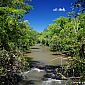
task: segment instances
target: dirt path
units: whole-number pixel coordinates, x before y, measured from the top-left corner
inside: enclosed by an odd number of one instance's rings
[[[36,45],[32,47],[31,52],[31,53],[26,54],[26,56],[34,58],[32,59],[34,60],[44,62],[45,64],[52,65],[57,65],[55,64],[61,65],[66,63],[67,61],[67,59],[65,55],[53,55],[53,52],[50,52],[49,47],[45,46],[41,46],[40,44],[36,44]]]

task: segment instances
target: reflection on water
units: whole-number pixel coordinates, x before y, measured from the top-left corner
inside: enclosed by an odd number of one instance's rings
[[[59,64],[57,65],[66,64],[67,60],[67,57],[64,55],[52,55],[55,53],[51,52],[50,53],[49,47],[45,46],[42,46],[38,44],[36,44],[36,45],[32,47],[31,51],[33,52],[26,54],[26,56],[34,58],[32,59],[34,60],[43,62],[47,65],[56,65]],[[62,62],[61,63],[61,61],[62,61]]]

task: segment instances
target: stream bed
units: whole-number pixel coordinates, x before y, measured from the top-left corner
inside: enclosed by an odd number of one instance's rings
[[[63,81],[60,76],[61,75],[57,75],[57,71],[58,69],[62,69],[61,65],[62,67],[62,65],[67,63],[67,57],[64,55],[62,55],[58,54],[60,55],[55,55],[54,52],[50,52],[49,47],[45,46],[41,46],[40,44],[36,44],[36,45],[32,47],[31,52],[32,53],[28,53],[24,55],[27,57],[29,57],[33,58],[33,62],[30,63],[30,70],[25,72],[23,72],[20,74],[23,78],[23,81],[19,82],[19,84],[17,85],[72,85],[71,82],[71,80],[70,79],[66,79],[66,77]]]

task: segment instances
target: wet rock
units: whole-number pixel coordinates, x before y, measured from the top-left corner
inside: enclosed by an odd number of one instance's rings
[[[30,69],[31,68],[35,68],[44,69],[45,67],[44,63],[39,61],[31,61],[29,64]]]
[[[54,74],[50,73],[46,73],[48,74],[44,75],[44,78],[52,78],[52,75]]]
[[[56,77],[56,75],[52,73],[46,73],[48,74],[44,75],[44,78],[50,78],[55,79]]]
[[[57,68],[62,68],[62,66],[60,65],[54,65],[56,66],[50,65],[45,65],[45,68],[48,69],[54,69],[55,70]]]
[[[46,73],[56,73],[55,69],[45,69]]]

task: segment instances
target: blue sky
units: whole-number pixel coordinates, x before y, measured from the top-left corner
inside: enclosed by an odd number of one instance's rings
[[[61,16],[63,16],[67,17],[67,13],[72,10],[70,9],[71,5],[71,2],[72,4],[74,0],[32,0],[32,2],[30,2],[30,5],[34,6],[33,7],[33,8],[29,13],[24,16],[24,19],[29,21],[31,27],[35,30],[39,32],[41,32],[46,28],[47,28],[48,25],[54,23],[52,21],[57,18]]]

